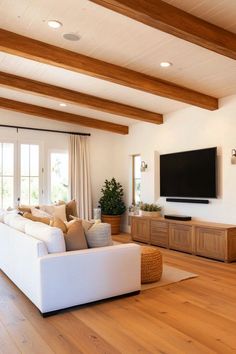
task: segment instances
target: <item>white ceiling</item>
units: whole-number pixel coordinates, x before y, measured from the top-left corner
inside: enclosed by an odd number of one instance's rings
[[[113,63],[176,83],[215,97],[223,97],[236,93],[236,62],[233,60],[167,34],[99,6],[86,0],[0,0],[0,22],[2,28],[55,45]],[[141,108],[164,114],[187,106],[185,104],[132,89],[98,79],[10,55],[0,52],[0,70],[83,92]],[[165,0],[169,3],[213,23],[236,33],[236,0]],[[136,121],[78,107],[74,105],[70,105],[64,110],[101,119],[107,119],[124,124],[132,124]],[[36,104],[41,104],[47,107],[54,108],[59,104],[50,99],[37,98],[31,95],[17,92],[15,94],[19,100]],[[62,35],[69,32],[77,32],[82,39],[78,42],[70,42],[63,39]],[[58,30],[52,30],[46,24],[48,19],[57,19],[63,23],[63,27]],[[161,69],[159,63],[166,60],[175,64],[168,69]],[[0,93],[6,97],[12,98],[12,91],[3,88]]]

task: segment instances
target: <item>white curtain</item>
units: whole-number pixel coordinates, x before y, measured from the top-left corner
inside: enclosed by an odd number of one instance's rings
[[[89,161],[88,140],[88,136],[70,135],[69,153],[70,169],[70,178],[71,194],[71,198],[77,201],[78,214],[80,218],[87,219],[92,219],[92,207],[91,188],[90,165]]]

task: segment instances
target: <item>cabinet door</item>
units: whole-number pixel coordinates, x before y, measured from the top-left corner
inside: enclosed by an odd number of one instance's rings
[[[169,227],[169,248],[189,253],[192,253],[192,226],[185,225],[179,224],[170,224]]]
[[[163,221],[153,220],[151,220],[150,235],[150,242],[151,244],[163,247],[167,247],[169,246],[168,237],[168,223]]]
[[[133,240],[142,242],[149,243],[150,241],[150,219],[141,217],[132,217],[131,228],[131,232],[132,238]]]
[[[196,254],[199,255],[215,259],[223,260],[225,259],[226,241],[226,231],[224,230],[217,229],[213,229],[202,227],[196,227],[195,231],[196,243]]]

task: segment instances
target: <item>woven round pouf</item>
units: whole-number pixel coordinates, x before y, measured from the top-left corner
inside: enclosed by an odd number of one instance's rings
[[[145,246],[141,246],[141,282],[142,284],[147,283],[156,282],[160,280],[162,273],[163,268],[162,259],[162,255],[160,251],[157,248]]]

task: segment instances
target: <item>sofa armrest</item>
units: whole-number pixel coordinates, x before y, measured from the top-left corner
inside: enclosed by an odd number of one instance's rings
[[[112,246],[55,254],[50,254],[39,259],[40,264],[41,286],[41,301],[40,310],[44,313],[99,300],[124,294],[140,290],[141,285],[140,276],[140,246],[133,244],[121,244],[123,245]]]

